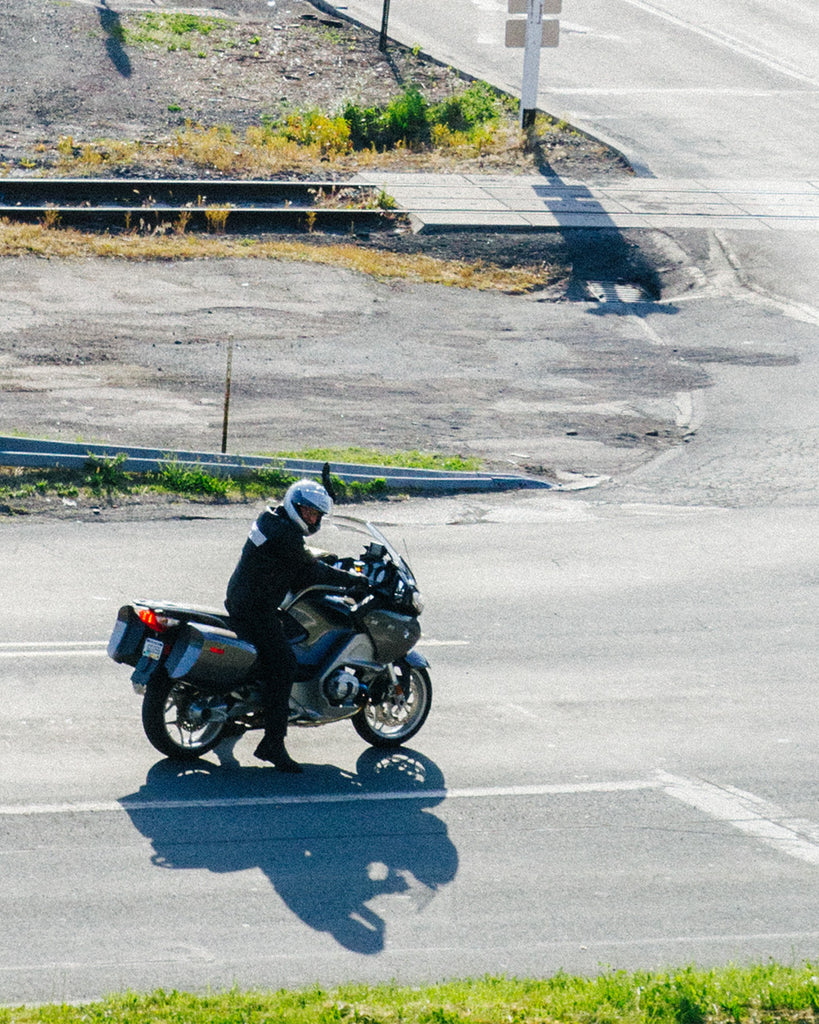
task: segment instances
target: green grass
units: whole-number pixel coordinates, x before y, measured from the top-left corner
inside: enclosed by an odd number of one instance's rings
[[[66,500],[79,506],[106,501],[113,505],[118,499],[133,498],[148,494],[179,496],[189,499],[225,503],[233,501],[264,500],[279,498],[296,477],[285,469],[284,464],[262,468],[242,477],[215,476],[201,466],[184,466],[173,460],[168,460],[158,472],[134,473],[124,469],[125,453],[109,458],[90,455],[81,469],[45,469],[0,467],[0,510],[6,514],[25,514],[29,511],[25,504],[26,499]],[[480,459],[414,451],[385,452],[361,447],[314,449],[275,454],[274,459],[294,458],[334,463],[362,463],[378,466],[473,471],[479,470],[482,464]],[[333,480],[341,504],[383,499],[390,492],[386,480],[379,478],[367,483],[354,482],[346,483],[334,475]]]
[[[353,463],[389,467],[415,468],[437,470],[474,472],[482,469],[483,464],[481,459],[472,457],[468,458],[458,455],[446,455],[434,453],[424,453],[417,450],[386,453],[375,449],[353,446],[345,448],[322,448],[308,449],[297,452],[277,452],[273,457],[311,460],[334,463]]]
[[[156,46],[171,49],[183,48],[190,49],[192,45],[189,36],[204,38],[211,36],[214,31],[221,32],[231,27],[230,22],[224,19],[200,16],[182,12],[172,13],[146,12],[127,22],[121,29],[121,41],[128,45],[133,45],[145,47]]]
[[[429,103],[416,85],[410,85],[386,104],[365,108],[348,101],[343,108],[344,119],[349,127],[349,136],[354,148],[383,150],[402,145],[416,146],[452,144],[455,138],[461,144],[487,143],[504,116],[510,114],[501,95],[484,82],[474,82],[464,92],[437,103]]]
[[[210,993],[198,996],[182,992],[126,993],[82,1005],[54,1005],[0,1009],[0,1024],[171,1024],[357,1024],[654,1024],[767,1024],[771,1022],[815,1022],[819,1013],[819,967],[806,964],[795,968],[769,963],[763,965],[702,970],[692,967],[666,972],[607,972],[592,978],[560,974],[541,980],[489,976],[420,987],[345,985],[330,989],[318,987],[293,990]]]
[[[283,465],[260,469],[244,477],[215,476],[200,466],[184,466],[171,459],[157,472],[135,473],[124,470],[125,455],[121,453],[111,459],[90,455],[81,470],[0,468],[0,502],[19,501],[37,496],[75,499],[79,502],[104,499],[112,501],[118,496],[159,493],[226,502],[280,496],[296,478]],[[363,447],[313,449],[275,453],[274,459],[294,458],[334,463],[358,463],[387,467],[403,467],[455,471],[479,471],[482,467],[481,459],[416,451],[385,452]],[[368,483],[347,483],[334,476],[335,485],[342,503],[383,498],[389,489],[384,479],[378,479]]]
[[[209,125],[188,121],[163,139],[149,140],[116,138],[78,139],[63,135],[56,144],[38,143],[25,158],[27,166],[49,174],[94,175],[115,173],[136,168],[141,175],[151,169],[160,175],[181,164],[191,173],[207,170],[238,178],[269,177],[295,171],[305,175],[326,174],[329,165],[339,173],[350,174],[379,167],[424,168],[434,170],[461,169],[465,161],[498,161],[518,169],[534,169],[532,144],[519,128],[508,99],[484,83],[477,82],[441,102],[432,102],[413,83],[381,104],[366,107],[341,97],[338,109],[294,108],[282,104],[278,111],[260,114],[259,123],[239,128],[227,124]],[[214,28],[212,35],[174,33],[161,21],[149,23],[138,37],[142,44],[204,55],[239,45],[223,38],[225,30]],[[181,106],[173,92],[164,101],[169,112]],[[133,29],[126,29],[126,42],[134,42]],[[0,171],[11,172],[14,164],[0,165]],[[151,14],[153,20],[171,16]]]

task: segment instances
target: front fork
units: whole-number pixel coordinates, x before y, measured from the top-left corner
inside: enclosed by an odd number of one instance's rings
[[[396,674],[395,668],[396,664],[404,666],[404,677],[406,678],[412,668],[429,669],[429,662],[424,656],[413,649],[400,662],[387,664],[386,670],[389,680],[388,684],[370,693],[370,703],[376,704],[385,699],[390,692],[397,694],[400,689],[404,700],[407,695],[401,681]]]

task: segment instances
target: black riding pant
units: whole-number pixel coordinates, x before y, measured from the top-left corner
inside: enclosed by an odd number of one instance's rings
[[[240,638],[254,644],[258,654],[257,679],[263,684],[263,697],[265,709],[265,736],[274,741],[283,740],[286,734],[289,712],[289,700],[296,669],[296,660],[291,647],[285,639],[280,618],[275,609],[254,609],[251,615],[244,610],[238,614],[229,609],[232,627]]]

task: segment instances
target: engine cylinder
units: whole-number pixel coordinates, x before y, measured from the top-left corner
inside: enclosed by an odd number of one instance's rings
[[[337,706],[354,704],[359,696],[367,692],[367,688],[349,668],[340,668],[331,674],[324,683],[324,689],[328,700],[333,706]]]

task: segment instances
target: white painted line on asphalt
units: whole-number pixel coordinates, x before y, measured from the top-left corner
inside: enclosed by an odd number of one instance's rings
[[[411,800],[415,801],[541,796],[637,791],[659,788],[655,780],[626,780],[606,783],[587,783],[498,787],[480,787],[465,789],[444,789],[390,792],[353,792],[329,794],[285,794],[269,796],[215,798],[204,800],[189,799],[175,800],[137,800],[15,805],[0,805],[0,816],[23,816],[101,813],[129,811],[196,809],[328,804],[379,801],[383,802]]]
[[[7,656],[16,656],[29,653],[34,655],[47,654],[83,653],[88,652],[98,653],[107,651],[107,640],[95,640],[93,641],[36,641],[0,642],[0,657]],[[459,639],[443,639],[423,638],[418,641],[418,646],[442,647],[447,646],[468,646],[471,641]]]
[[[816,79],[791,66],[784,64],[771,55],[736,38],[718,30],[705,27],[688,21],[644,0],[623,0],[631,5],[727,48],[741,55],[752,59],[769,69],[801,82],[815,86],[819,84]]]
[[[718,820],[729,824],[743,833],[758,839],[779,852],[819,867],[819,828],[813,823],[804,819],[789,818],[782,809],[749,793],[730,786],[719,786],[712,783],[675,776],[664,772],[657,772],[657,778],[664,793]]]
[[[56,650],[71,649],[105,648],[107,641],[102,640],[82,641],[66,641],[34,641],[0,642],[0,653],[6,650],[29,649]]]
[[[42,658],[45,657],[75,657],[102,656],[107,654],[106,649],[89,649],[77,649],[22,651],[4,651],[0,650],[0,659]]]
[[[754,98],[766,98],[791,97],[804,94],[805,90],[794,87],[779,89],[743,88],[716,86],[657,86],[639,85],[618,87],[572,86],[559,86],[550,87],[550,92],[556,95],[622,97],[656,96],[703,97],[724,96]]]
[[[512,798],[650,791],[659,791],[770,846],[779,852],[819,867],[819,826],[808,820],[788,817],[780,807],[739,789],[657,771],[653,778],[647,779],[492,787],[483,787],[387,792],[353,792],[168,800],[131,800],[42,804],[0,805],[0,817],[106,813],[251,807],[301,806],[371,802],[423,801],[440,802],[463,799]]]

